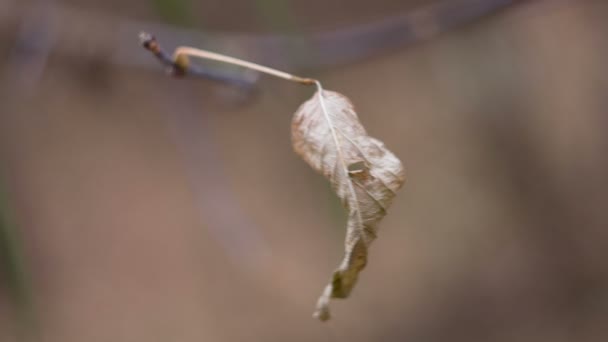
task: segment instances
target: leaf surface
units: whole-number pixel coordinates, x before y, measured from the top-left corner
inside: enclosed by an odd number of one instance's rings
[[[294,149],[311,167],[326,176],[348,213],[344,258],[333,274],[329,283],[318,300],[314,316],[323,321],[330,319],[329,304],[331,298],[347,298],[355,285],[359,273],[366,265],[369,245],[376,237],[379,222],[385,215],[397,191],[403,184],[405,179],[403,166],[398,158],[386,148],[382,142],[369,136],[360,122],[352,104],[345,96],[333,91],[323,90],[318,83],[319,90],[295,112],[292,123],[292,141]]]

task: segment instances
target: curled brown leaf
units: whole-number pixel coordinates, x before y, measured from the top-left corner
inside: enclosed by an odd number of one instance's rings
[[[295,151],[314,169],[328,178],[333,188],[348,212],[348,219],[345,243],[345,255],[340,265],[333,273],[331,280],[319,298],[314,316],[323,321],[330,319],[329,302],[331,298],[345,298],[349,296],[357,280],[359,272],[366,266],[369,245],[376,237],[379,221],[383,218],[397,191],[403,184],[405,179],[403,166],[397,157],[386,148],[382,142],[369,136],[360,122],[351,102],[344,96],[336,92],[325,90],[317,83],[318,91],[311,99],[302,104],[295,114],[292,123],[292,140]]]

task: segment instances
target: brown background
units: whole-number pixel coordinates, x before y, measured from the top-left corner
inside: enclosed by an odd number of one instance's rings
[[[263,77],[252,97],[236,102],[234,89],[207,81],[170,79],[159,70],[118,67],[87,55],[76,62],[52,53],[39,81],[32,87],[18,85],[10,50],[17,27],[7,24],[1,92],[0,134],[2,167],[16,224],[20,229],[30,279],[39,337],[44,341],[478,341],[604,341],[608,338],[607,189],[606,93],[608,89],[606,4],[602,1],[537,1],[520,5],[423,42],[355,63],[311,72],[329,88],[350,96],[370,134],[383,140],[405,163],[407,181],[382,224],[378,240],[372,246],[369,263],[350,299],[333,304],[334,320],[324,325],[310,318],[315,301],[342,254],[345,216],[326,182],[291,151],[289,129],[292,112],[312,94],[310,89]],[[345,2],[291,1],[296,29],[360,23],[411,8],[401,1]],[[194,5],[194,22],[202,28],[257,32],[272,30],[273,26],[247,11],[245,3],[207,2]],[[86,11],[151,20],[161,20],[146,2],[62,2]],[[7,294],[0,293],[0,341],[13,341],[17,336]]]

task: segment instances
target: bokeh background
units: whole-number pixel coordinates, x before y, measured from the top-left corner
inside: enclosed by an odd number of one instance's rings
[[[531,341],[608,341],[608,176],[608,101],[608,5],[607,1],[389,0],[364,1],[316,0],[197,1],[193,0],[54,0],[40,1],[0,0],[0,341],[92,342],[97,341]],[[327,183],[291,151],[290,119],[297,106],[312,95],[313,89],[262,76],[248,88],[208,80],[169,78],[155,59],[138,45],[137,34],[142,29],[154,32],[168,51],[181,44],[199,46],[323,80],[325,87],[351,97],[366,128],[399,156],[406,167],[407,181],[382,224],[379,237],[371,248],[369,263],[350,299],[333,302],[333,321],[323,324],[310,317],[317,298],[342,255],[346,215]],[[257,78],[238,69],[207,63],[205,67],[251,81]]]

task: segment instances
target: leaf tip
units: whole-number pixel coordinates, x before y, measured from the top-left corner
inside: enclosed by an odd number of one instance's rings
[[[324,322],[328,321],[331,317],[329,310],[327,307],[323,307],[325,308],[320,308],[316,310],[313,314],[313,317],[319,320],[319,321]]]
[[[313,313],[313,317],[323,322],[328,321],[331,317],[329,307],[329,303],[331,296],[333,290],[331,284],[327,285],[322,294],[319,298],[317,302],[315,312]]]

